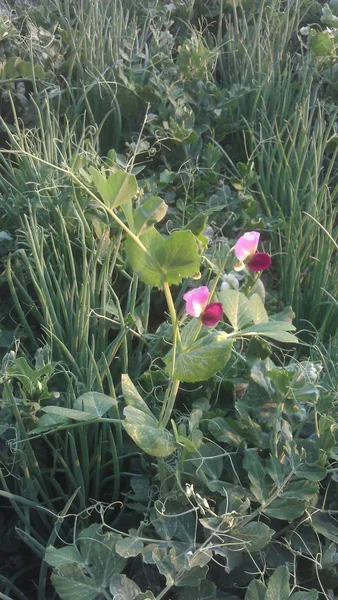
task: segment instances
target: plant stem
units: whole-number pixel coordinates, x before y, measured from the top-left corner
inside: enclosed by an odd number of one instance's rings
[[[174,339],[174,341],[176,337],[179,342],[179,346],[181,344],[179,332],[178,327],[178,323],[176,311],[168,282],[166,281],[164,282],[163,283],[163,289],[168,307],[172,323],[174,336],[173,334]]]
[[[169,585],[165,587],[156,598],[155,600],[160,600],[169,592],[172,587],[173,586]]]
[[[180,381],[176,379],[171,382],[169,389],[170,391],[168,397],[164,403],[163,406],[159,422],[159,427],[165,428],[169,421],[173,410],[180,382]]]

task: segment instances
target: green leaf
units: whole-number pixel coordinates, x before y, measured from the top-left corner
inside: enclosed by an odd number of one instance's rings
[[[183,348],[189,348],[190,346],[196,338],[201,328],[200,320],[196,318],[188,320],[180,332],[181,336],[181,340]]]
[[[160,514],[157,510],[153,509],[150,514],[150,519],[151,523],[154,527],[159,537],[164,540],[169,540],[173,538],[176,532],[177,525],[177,521],[174,515],[168,514]]]
[[[51,580],[61,600],[94,600],[98,596],[97,582],[84,574],[79,564],[66,564],[52,573]]]
[[[315,30],[311,30],[310,35],[309,41],[311,50],[313,51],[315,55],[319,57],[324,56],[330,56],[333,51],[334,51],[335,43],[334,39],[330,36],[329,32],[315,32]]]
[[[242,329],[241,333],[247,335],[255,334],[270,338],[284,343],[298,343],[297,337],[287,332],[297,329],[290,323],[281,321],[270,321],[265,323],[261,323],[257,325],[249,326],[244,329]]]
[[[289,570],[284,566],[279,566],[275,571],[271,577],[269,578],[265,600],[288,600],[290,595],[289,574]]]
[[[161,457],[166,457],[172,454],[176,449],[176,444],[172,435],[168,430],[159,428],[157,420],[151,414],[151,416],[138,409],[129,406],[124,409],[123,413],[126,418],[122,423],[125,429],[137,446],[138,446],[145,452],[152,456]]]
[[[110,579],[116,574],[120,574],[126,564],[126,559],[117,554],[115,548],[116,543],[121,539],[121,536],[113,532],[103,533],[103,529],[101,525],[96,524],[92,524],[78,535],[77,543],[83,560],[81,561],[86,565],[90,565],[90,574],[99,586],[104,588],[108,587]]]
[[[182,511],[182,506],[177,504],[176,529],[176,537],[180,540],[189,544],[193,544],[195,539],[196,527],[196,519],[195,512],[193,515],[191,512],[187,514],[179,515]]]
[[[282,520],[292,520],[302,516],[304,512],[306,505],[306,500],[298,498],[292,497],[281,497],[276,499],[264,509],[264,513],[270,517]]]
[[[310,465],[304,462],[299,465],[295,471],[295,475],[315,482],[323,480],[327,476],[327,472],[325,468],[318,465]]]
[[[245,525],[231,529],[230,536],[233,546],[234,539],[239,539],[239,549],[243,548],[247,551],[254,552],[261,550],[268,544],[273,536],[276,532],[268,527],[267,525],[261,522],[252,522]]]
[[[169,285],[181,283],[183,277],[190,277],[195,275],[199,271],[200,263],[200,258],[196,239],[192,232],[188,231],[175,231],[166,239],[161,236],[159,232],[153,228],[138,237],[148,252],[143,251],[137,243],[129,237],[126,241],[126,249],[129,261],[134,271],[140,278],[143,282],[156,287],[161,288],[165,280]]]
[[[185,382],[192,382],[203,381],[209,379],[219,371],[222,370],[230,358],[232,347],[232,341],[227,339],[227,334],[224,332],[213,332],[196,340],[188,349],[176,353],[175,360],[174,371],[172,374],[172,351],[169,352],[164,359],[167,368],[167,372],[175,379]]]
[[[176,444],[172,435],[168,430],[159,428],[158,422],[136,389],[128,375],[122,375],[121,379],[122,391],[127,406],[123,412],[126,418],[122,423],[126,431],[137,445],[150,455],[160,457],[166,457],[173,453],[176,449]]]
[[[114,398],[105,394],[97,392],[87,392],[76,399],[74,403],[74,409],[85,412],[91,414],[93,418],[101,417],[110,409],[117,406],[117,400]]]
[[[121,379],[121,384],[123,396],[125,401],[127,405],[135,408],[154,418],[151,411],[137,390],[135,386],[132,382],[130,378],[127,374],[122,374]]]
[[[294,318],[295,318],[295,314],[291,306],[287,306],[280,312],[276,313],[272,315],[270,315],[270,320],[287,322],[291,323]]]
[[[68,419],[79,421],[84,421],[91,420],[95,417],[91,413],[79,410],[69,409],[64,407],[54,406],[47,406],[40,408],[43,412],[61,417],[64,421]]]
[[[46,413],[40,417],[37,427],[28,432],[30,436],[38,433],[43,432],[50,430],[57,429],[58,426],[64,424],[68,422],[68,418],[63,417],[65,416],[50,413]]]
[[[247,589],[245,596],[245,600],[265,600],[266,589],[267,589],[265,585],[259,580],[255,580],[251,581]]]
[[[203,580],[198,586],[193,588],[189,588],[182,590],[178,597],[178,600],[218,600],[216,595],[217,589],[214,583],[208,580]]]
[[[121,171],[114,172],[107,178],[99,171],[90,166],[90,174],[93,182],[100,194],[105,205],[112,209],[116,207],[120,206],[129,201],[137,194],[137,181],[135,176]]]
[[[81,563],[82,561],[81,556],[76,546],[71,545],[61,548],[57,549],[51,545],[47,547],[44,559],[50,566],[58,568],[71,563]]]
[[[135,557],[136,556],[143,551],[143,542],[139,538],[135,536],[136,537],[127,537],[117,541],[116,546],[116,552],[121,556],[125,558]]]
[[[299,498],[308,500],[312,498],[318,491],[318,484],[314,481],[303,480],[299,481],[294,481],[287,484],[283,491],[282,498]]]
[[[175,580],[175,585],[181,587],[192,587],[194,588],[201,583],[200,582],[204,580],[208,571],[208,565],[202,566],[197,566],[186,570],[178,575]]]
[[[139,587],[135,582],[130,579],[125,575],[115,575],[110,582],[109,590],[114,598],[120,598],[124,600],[134,600],[138,595],[141,591]]]
[[[270,456],[270,457],[266,463],[265,469],[266,471],[274,482],[278,489],[282,487],[283,477],[283,466],[280,462],[277,457],[273,456]]]
[[[208,428],[210,432],[215,438],[218,441],[224,442],[236,447],[240,445],[244,438],[240,429],[238,425],[237,421],[228,419],[227,420],[222,417],[216,417],[208,421]]]
[[[334,519],[331,519],[328,515],[319,513],[314,513],[311,518],[311,524],[313,528],[317,533],[321,534],[328,539],[338,544],[338,528],[335,524]]]
[[[155,597],[151,591],[147,591],[137,595],[139,596],[137,596],[135,599],[136,600],[156,600]]]
[[[196,474],[200,470],[209,478],[213,480],[218,480],[221,476],[223,469],[224,461],[224,457],[220,455],[219,448],[213,444],[209,444],[205,443],[199,450],[195,455],[197,457],[189,458],[190,465],[192,465]]]
[[[263,465],[257,453],[253,451],[247,451],[244,456],[243,463],[244,468],[247,470],[248,476],[251,484],[250,487],[251,490],[256,499],[261,503],[265,501],[269,495],[269,488],[271,488],[271,485],[267,479]]]
[[[264,306],[263,302],[258,294],[253,294],[249,299],[250,308],[252,313],[252,319],[255,324],[258,324],[269,321],[269,318]]]
[[[152,555],[155,563],[160,573],[165,576],[166,580],[166,585],[172,586],[175,582],[176,570],[174,566],[168,553],[166,548],[160,548],[158,547],[153,550]]]
[[[133,213],[134,222],[136,233],[139,234],[144,233],[147,229],[163,219],[167,212],[168,206],[161,198],[157,197],[153,197],[146,200],[135,209]]]
[[[228,289],[226,290],[221,290],[218,294],[219,299],[222,303],[224,312],[233,328],[236,332],[253,321],[253,316],[254,316],[251,304],[244,294],[235,290]]]
[[[318,591],[314,589],[310,589],[312,590],[296,592],[291,595],[289,599],[290,600],[317,600],[318,598]]]
[[[322,8],[322,11],[321,22],[330,27],[337,28],[338,28],[338,16],[334,15],[330,7],[326,2]]]
[[[207,224],[208,218],[208,216],[202,213],[200,213],[197,215],[186,224],[183,228],[183,230],[189,230],[196,236],[200,235],[205,229]]]

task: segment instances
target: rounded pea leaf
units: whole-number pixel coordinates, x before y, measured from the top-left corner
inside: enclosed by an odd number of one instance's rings
[[[90,170],[90,174],[93,182],[96,188],[99,192],[105,205],[111,208],[114,208],[120,206],[129,201],[137,194],[137,181],[135,176],[122,171],[118,171],[112,174],[107,178],[99,171],[91,167]]]
[[[198,250],[198,245],[195,237],[191,231],[175,231],[168,238],[164,239],[158,231],[153,228],[138,237],[145,248],[144,252],[140,246],[131,238],[126,239],[126,249],[129,261],[133,269],[144,283],[160,288],[166,281],[169,285],[181,283],[183,278],[193,276],[199,271],[200,263],[200,258]]]
[[[232,348],[232,341],[227,339],[227,334],[223,332],[212,332],[194,342],[189,348],[181,352],[176,352],[173,374],[172,371],[172,364],[173,356],[171,350],[164,359],[168,372],[175,379],[185,382],[194,382],[207,380],[213,376],[219,371],[224,368],[230,357]]]

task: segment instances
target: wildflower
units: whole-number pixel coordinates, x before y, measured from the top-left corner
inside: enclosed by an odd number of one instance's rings
[[[257,247],[259,242],[260,234],[261,233],[254,231],[246,233],[238,239],[234,247],[235,256],[239,260],[234,266],[235,271],[242,271],[246,265],[250,271],[259,272],[264,270],[270,266],[272,261],[268,254],[261,252],[257,252]]]
[[[238,239],[234,247],[235,257],[242,262],[254,255],[257,249],[258,243],[259,243],[260,233],[255,231],[251,231],[246,233]]]
[[[183,297],[186,302],[186,313],[194,317],[200,317],[203,325],[208,326],[215,326],[220,320],[223,313],[223,308],[221,302],[215,302],[208,304],[209,290],[207,286],[201,286],[188,291]]]

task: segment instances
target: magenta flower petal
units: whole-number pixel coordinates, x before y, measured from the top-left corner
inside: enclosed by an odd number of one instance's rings
[[[201,286],[196,288],[195,288],[184,294],[183,298],[186,302],[186,313],[194,317],[199,317],[204,310],[207,304],[209,296],[209,290],[207,286]]]
[[[222,303],[218,302],[214,302],[206,306],[204,311],[201,316],[201,320],[203,325],[208,326],[213,326],[217,324],[221,320],[223,312],[223,308]]]
[[[260,252],[259,252],[257,253],[256,253],[252,256],[247,264],[248,269],[255,272],[259,272],[264,270],[271,266],[272,261],[271,258],[268,254]]]
[[[238,239],[234,247],[235,256],[238,260],[243,261],[252,256],[256,252],[260,237],[260,233],[255,231],[251,231],[246,233]]]

